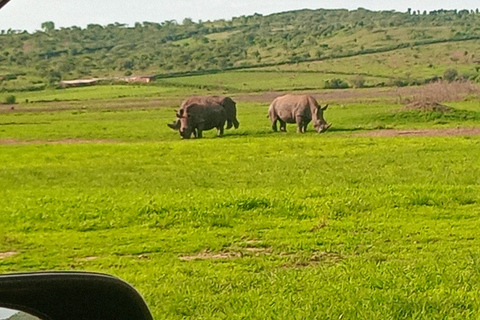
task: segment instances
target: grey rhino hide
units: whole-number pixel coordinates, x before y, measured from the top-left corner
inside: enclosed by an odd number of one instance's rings
[[[224,127],[226,120],[226,112],[223,106],[217,103],[210,102],[205,104],[193,103],[184,107],[183,109],[180,109],[177,115],[180,124],[179,131],[183,139],[189,139],[192,134],[201,139],[203,130],[210,130],[216,127],[218,136],[222,136],[224,131]]]
[[[207,105],[210,103],[215,103],[219,104],[223,106],[226,112],[227,121],[227,125],[226,129],[229,129],[233,126],[236,130],[239,126],[239,123],[236,117],[237,113],[236,107],[236,103],[229,97],[219,96],[192,96],[182,102],[177,112],[192,104],[198,104]],[[178,119],[171,124],[166,124],[171,128],[178,131],[179,121]]]
[[[268,109],[268,116],[272,124],[272,129],[277,132],[277,122],[280,122],[280,131],[286,131],[286,123],[297,123],[297,132],[306,132],[308,123],[313,122],[313,125],[316,131],[320,133],[326,131],[331,125],[326,122],[323,116],[323,111],[327,109],[328,105],[324,107],[320,107],[315,99],[309,95],[298,95],[288,94],[275,98]]]

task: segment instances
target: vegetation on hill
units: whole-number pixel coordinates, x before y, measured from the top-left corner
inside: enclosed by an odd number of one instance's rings
[[[447,58],[448,66],[439,70],[434,62],[423,63],[426,76],[420,75],[420,82],[443,76],[447,67],[463,69],[456,75],[476,79],[480,67],[471,67],[480,60],[475,54],[480,42],[480,15],[478,11],[441,10],[429,12],[409,11],[404,13],[389,11],[375,12],[360,8],[356,10],[300,10],[263,16],[258,14],[225,20],[198,22],[186,19],[181,23],[166,21],[161,23],[139,22],[131,27],[118,23],[105,26],[90,24],[86,28],[74,27],[56,29],[53,22],[42,23],[42,29],[31,34],[25,31],[3,30],[0,35],[0,90],[33,90],[56,84],[61,80],[92,77],[110,77],[137,74],[153,74],[161,77],[186,74],[200,74],[249,68],[280,68],[291,65],[298,67],[301,62],[310,64],[311,62],[386,53],[410,51],[413,60],[422,60],[422,46],[439,46],[454,42],[455,51]],[[368,61],[366,65],[360,64],[360,70],[347,70],[355,79],[328,79],[327,87],[344,87],[347,80],[347,86],[361,86],[370,80],[361,78],[370,75]],[[417,79],[409,79],[409,74],[402,74],[401,82],[383,80],[383,85],[415,84]],[[382,81],[371,81],[370,85],[379,85]],[[429,54],[441,52],[428,50]],[[349,68],[356,66],[348,63]]]

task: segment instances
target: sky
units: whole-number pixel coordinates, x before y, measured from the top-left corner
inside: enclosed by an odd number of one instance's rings
[[[480,2],[476,0],[460,0],[454,1],[448,0],[369,0],[365,1],[355,0],[336,1],[328,0],[239,0],[233,1],[219,0],[99,0],[11,0],[8,4],[0,10],[0,30],[26,30],[30,33],[40,29],[43,22],[50,21],[54,22],[56,28],[76,26],[83,28],[92,23],[103,25],[118,22],[132,26],[137,22],[156,22],[160,23],[169,20],[175,20],[180,24],[185,18],[189,18],[196,22],[221,19],[229,20],[233,17],[257,13],[265,15],[278,12],[302,9],[335,9],[342,8],[353,10],[360,7],[374,11],[385,10],[393,10],[405,13],[409,7],[413,10],[428,11],[443,9],[473,9],[480,8]]]

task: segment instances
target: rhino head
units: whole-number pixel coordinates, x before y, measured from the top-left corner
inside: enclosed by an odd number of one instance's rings
[[[316,131],[319,133],[325,132],[331,126],[331,122],[329,125],[326,121],[323,116],[323,111],[324,111],[328,108],[328,104],[324,107],[319,106],[317,109],[316,116],[316,118],[314,115],[313,120],[313,125]]]
[[[191,117],[185,110],[181,109],[180,109],[178,113],[176,115],[179,123],[178,127],[181,137],[185,139],[189,139],[190,138],[193,131],[193,130],[191,122]]]

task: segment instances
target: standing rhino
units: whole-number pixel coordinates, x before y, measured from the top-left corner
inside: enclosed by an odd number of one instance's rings
[[[192,103],[178,110],[177,115],[179,126],[179,131],[182,138],[189,139],[192,134],[198,138],[202,138],[202,131],[216,128],[219,136],[223,136],[225,122],[227,121],[227,116],[224,107],[217,103],[211,102],[203,104],[197,103]]]
[[[327,109],[328,105],[324,107],[320,107],[315,99],[309,95],[298,95],[288,94],[275,98],[268,109],[268,116],[271,121],[273,130],[277,132],[277,121],[280,122],[280,131],[286,131],[286,123],[297,123],[297,132],[301,133],[306,132],[306,129],[309,122],[313,120],[313,125],[316,131],[320,133],[326,131],[331,125],[326,122],[323,116],[323,111]]]
[[[183,101],[179,109],[179,111],[190,105],[195,103],[200,104],[207,105],[210,103],[214,103],[222,105],[226,112],[227,120],[227,124],[226,129],[230,129],[233,125],[236,130],[239,126],[239,123],[236,117],[236,104],[230,97],[216,96],[193,96]],[[180,123],[179,118],[172,123],[167,125],[171,128],[175,130],[179,130]],[[195,134],[195,132],[192,133]]]

